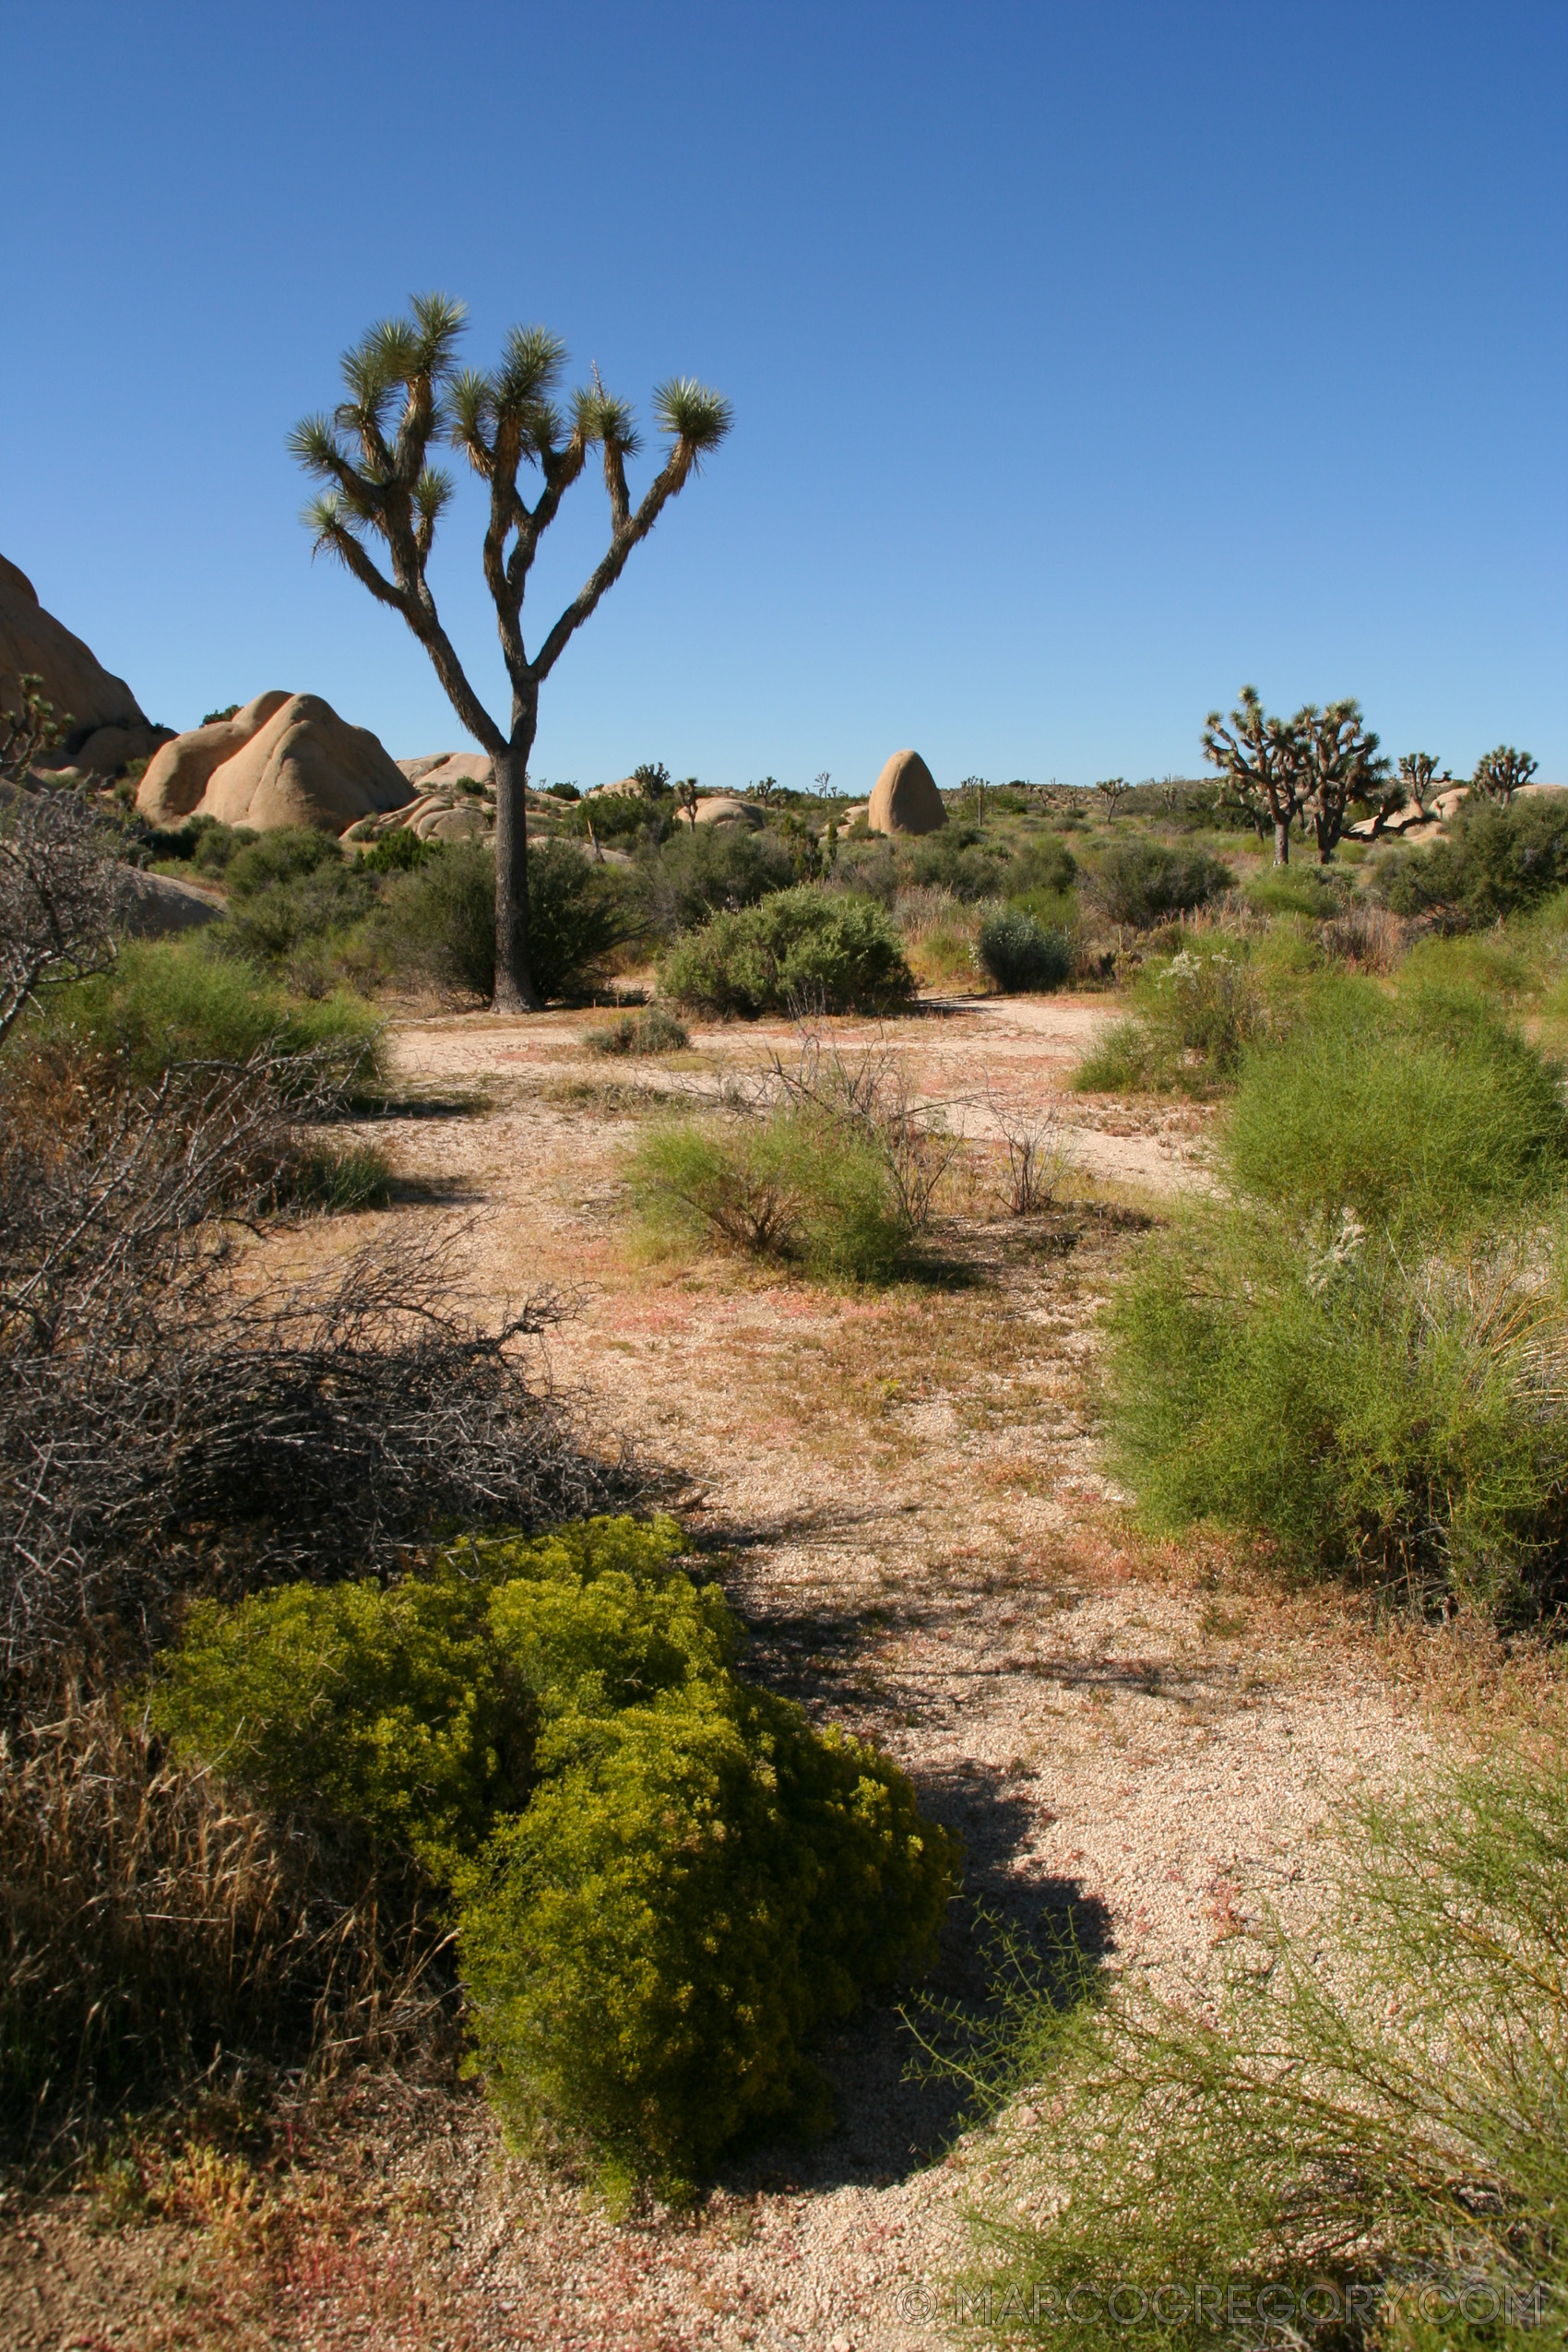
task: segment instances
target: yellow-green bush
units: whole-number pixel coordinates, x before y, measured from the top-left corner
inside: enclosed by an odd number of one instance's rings
[[[891,1279],[907,1259],[912,1235],[899,1210],[885,1158],[866,1136],[819,1111],[784,1104],[761,1116],[744,1116],[723,1122],[684,1120],[659,1126],[644,1140],[632,1161],[633,1182],[643,1213],[655,1228],[691,1233],[748,1253],[799,1263],[818,1277],[877,1282]]]
[[[814,2029],[926,1957],[957,1879],[954,1841],[920,1820],[910,1783],[887,1759],[837,1734],[818,1735],[799,1709],[735,1678],[736,1625],[717,1589],[698,1587],[674,1565],[678,1528],[603,1518],[530,1540],[487,1538],[453,1547],[432,1573],[397,1586],[291,1586],[231,1607],[198,1607],[149,1695],[153,1718],[182,1752],[211,1763],[272,1803],[345,1819],[420,1862],[452,1900],[480,2065],[508,2118],[586,2139],[610,2174],[686,2183],[741,2132],[811,2111],[815,2083],[805,2047]]]

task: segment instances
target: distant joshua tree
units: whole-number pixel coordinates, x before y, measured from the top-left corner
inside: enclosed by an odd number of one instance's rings
[[[1437,756],[1418,750],[1399,756],[1396,772],[1410,800],[1424,816],[1428,801],[1436,790],[1452,783],[1453,779],[1445,769],[1439,775]]]
[[[624,467],[640,445],[631,406],[606,392],[598,376],[571,394],[564,415],[554,398],[566,361],[564,344],[542,327],[511,328],[494,371],[458,370],[455,355],[466,315],[464,304],[434,293],[412,299],[412,318],[382,321],[344,355],[341,371],[349,397],[331,413],[309,416],[294,429],[289,446],[308,473],[328,485],[304,512],[317,549],[336,555],[375,599],[399,613],[425,649],[461,723],[492,756],[497,795],[495,1010],[510,1014],[540,1005],[529,968],[526,788],[541,686],[572,637],[619,577],[633,550],[731,429],[731,410],[725,398],[688,378],[671,378],[654,391],[655,416],[671,441],[660,470],[634,509]],[[426,573],[437,521],[454,493],[451,475],[427,462],[431,445],[445,439],[462,453],[490,491],[481,558],[511,690],[510,728],[503,730],[479,699],[441,623]],[[529,657],[523,636],[522,606],[540,541],[596,445],[600,450],[612,526],[606,552]],[[537,469],[540,488],[531,506],[518,489],[524,466]],[[367,534],[384,543],[391,578],[366,550]]]
[[[826,797],[831,779],[829,771],[822,771],[817,774],[814,779],[815,787],[820,797]]]
[[[777,778],[770,775],[761,779],[751,788],[753,794],[765,809],[772,807],[779,802],[780,792]]]
[[[1480,796],[1508,806],[1515,792],[1529,782],[1537,771],[1538,763],[1532,756],[1507,745],[1500,745],[1478,761],[1472,779],[1472,790]]]
[[[1113,819],[1119,803],[1132,788],[1124,778],[1117,777],[1096,782],[1095,790],[1105,801],[1108,821]]]
[[[1403,783],[1389,778],[1389,760],[1379,752],[1379,736],[1365,728],[1359,702],[1347,697],[1322,709],[1309,704],[1290,722],[1305,782],[1302,814],[1313,825],[1321,864],[1330,861],[1353,809],[1361,808],[1372,817],[1374,836],[1407,800]]]
[[[1245,684],[1227,727],[1219,711],[1210,711],[1203,735],[1204,757],[1222,774],[1222,803],[1246,815],[1263,836],[1265,820],[1273,825],[1276,866],[1289,864],[1289,825],[1301,814],[1307,786],[1296,740],[1288,722],[1266,715],[1255,688]]]
[[[692,829],[695,833],[696,819],[696,810],[699,794],[697,778],[692,777],[677,782],[673,789],[679,807],[688,819]]]
[[[645,763],[634,768],[632,773],[634,780],[640,785],[646,796],[651,801],[658,801],[667,796],[671,789],[669,769],[661,763]]]

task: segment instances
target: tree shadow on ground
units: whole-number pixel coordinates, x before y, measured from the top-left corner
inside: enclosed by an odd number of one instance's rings
[[[977,2087],[954,2068],[932,2067],[921,2044],[950,2045],[960,2060],[965,2044],[984,2040],[1001,2017],[998,1947],[1007,1942],[1042,1999],[1063,2005],[1083,1997],[1087,1978],[1112,1948],[1110,1914],[1074,1877],[1059,1877],[1021,1859],[1036,1813],[994,1768],[969,1763],[918,1776],[923,1812],[960,1834],[967,1846],[963,1892],[952,1907],[933,1968],[925,1979],[861,2012],[823,2038],[813,2054],[835,2090],[838,2118],[831,2130],[813,2142],[782,2138],[747,2151],[724,2167],[716,2184],[735,2196],[781,2190],[820,2194],[849,2186],[888,2186],[939,2163],[974,2118]]]

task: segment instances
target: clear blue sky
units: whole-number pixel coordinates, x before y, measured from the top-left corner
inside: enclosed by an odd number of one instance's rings
[[[1274,707],[1354,692],[1392,750],[1429,747],[1459,769],[1503,738],[1568,781],[1567,12],[1561,0],[1210,6],[1195,0],[677,5],[232,6],[11,1],[0,46],[7,86],[0,546],[156,717],[179,726],[272,685],[320,693],[403,755],[464,742],[418,646],[339,568],[311,560],[283,436],[300,413],[332,402],[341,347],[418,288],[465,296],[477,362],[514,320],[545,322],[642,409],[659,377],[691,372],[731,395],[734,436],[666,516],[546,687],[535,774],[590,783],[654,757],[721,786],[764,774],[864,790],[891,749],[918,745],[941,780],[1195,772],[1204,712],[1252,680]],[[431,571],[444,615],[493,708],[505,703],[469,493],[446,520]],[[538,570],[534,636],[600,552],[604,498],[587,478]]]

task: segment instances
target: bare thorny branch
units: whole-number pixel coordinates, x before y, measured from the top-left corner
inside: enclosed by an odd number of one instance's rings
[[[117,872],[100,815],[79,790],[8,785],[0,813],[0,1046],[28,1005],[46,987],[83,978],[106,968],[114,956],[113,925],[117,905]]]
[[[602,1506],[615,1479],[582,1456],[527,1350],[564,1310],[542,1298],[482,1326],[453,1306],[453,1252],[397,1227],[324,1275],[279,1290],[258,1281],[244,1232],[270,1215],[302,1113],[319,1114],[343,1082],[325,1056],[306,1071],[266,1054],[243,1066],[171,1070],[156,1088],[124,1091],[71,1118],[6,1116],[0,1134],[0,1662],[15,1672],[58,1649],[106,1637],[156,1640],[182,1587],[234,1592],[281,1576],[388,1572],[444,1526],[537,1525]]]

